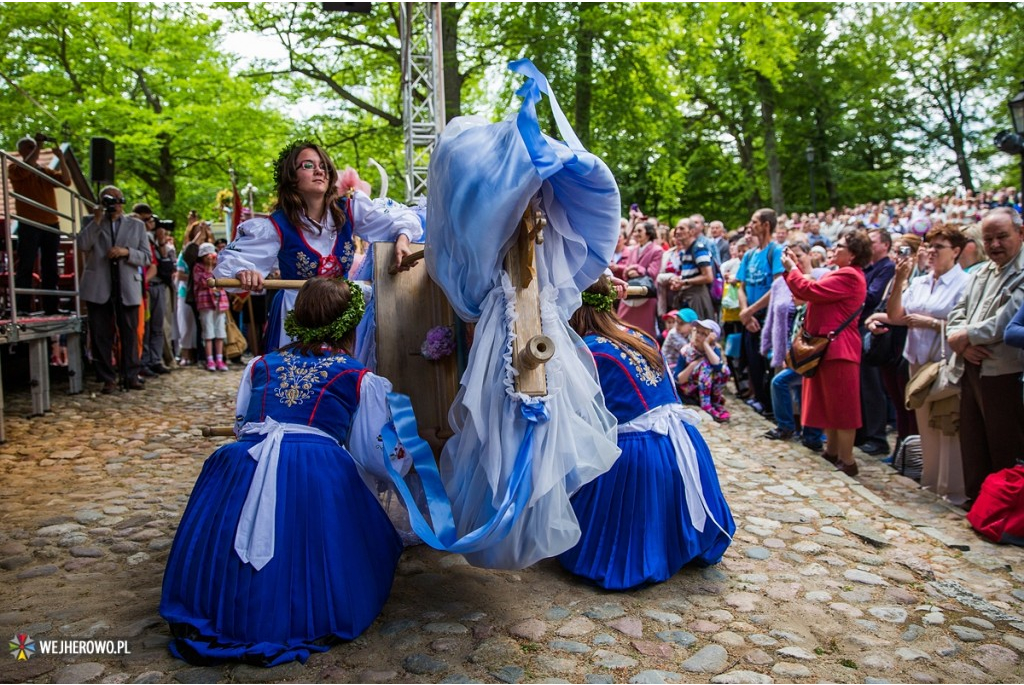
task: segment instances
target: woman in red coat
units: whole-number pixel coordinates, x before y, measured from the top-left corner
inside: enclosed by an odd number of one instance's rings
[[[848,475],[855,476],[859,470],[853,454],[855,430],[861,425],[859,371],[862,347],[857,319],[866,298],[866,282],[862,270],[871,261],[871,242],[865,230],[856,230],[840,235],[836,243],[834,262],[838,269],[815,282],[798,270],[795,255],[787,248],[782,257],[786,281],[795,299],[808,302],[803,328],[814,335],[825,335],[836,330],[846,321],[853,318],[831,343],[815,375],[802,381],[802,424],[824,428],[827,436],[826,448],[822,456]]]
[[[632,235],[636,245],[626,250],[624,258],[617,264],[611,266],[613,275],[626,280],[648,276],[653,284],[661,269],[663,250],[658,242],[655,224],[650,221],[643,221],[634,227]],[[634,298],[620,302],[617,315],[627,323],[642,329],[657,340],[656,322],[657,312],[657,299],[653,296],[649,298]]]

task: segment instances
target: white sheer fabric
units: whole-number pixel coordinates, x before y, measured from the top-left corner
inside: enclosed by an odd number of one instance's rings
[[[507,488],[514,456],[522,443],[528,422],[519,413],[520,402],[545,402],[549,409],[550,421],[534,426],[532,497],[510,533],[499,545],[466,556],[471,564],[489,568],[519,569],[572,548],[581,535],[569,498],[580,487],[608,470],[619,455],[614,418],[605,407],[593,359],[582,340],[562,320],[555,305],[555,290],[549,287],[542,292],[541,307],[543,330],[554,341],[555,355],[546,365],[548,395],[540,400],[515,393],[511,360],[514,319],[514,290],[506,273],[500,273],[501,284],[492,290],[482,305],[467,369],[448,419],[456,433],[446,444],[441,464],[446,491],[453,497],[452,506],[460,536],[483,524]]]

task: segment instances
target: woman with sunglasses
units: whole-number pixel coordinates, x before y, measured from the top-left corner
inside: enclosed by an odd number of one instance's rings
[[[389,201],[373,202],[363,191],[353,188],[339,189],[339,173],[325,150],[310,141],[296,141],[285,147],[279,155],[275,167],[277,203],[270,217],[252,219],[239,225],[236,238],[221,253],[214,274],[216,278],[238,278],[242,291],[262,290],[264,277],[277,265],[284,280],[304,280],[315,276],[348,277],[354,254],[353,235],[369,242],[394,241],[396,265],[402,270],[400,261],[411,253],[410,243],[422,239],[423,228],[419,218],[413,210]],[[272,350],[291,342],[282,325],[285,316],[294,306],[296,291],[277,292],[271,304],[264,339],[264,349]]]

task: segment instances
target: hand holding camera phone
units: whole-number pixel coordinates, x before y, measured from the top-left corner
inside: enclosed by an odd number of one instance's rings
[[[898,251],[899,257],[906,258],[912,256],[912,250],[910,246],[906,245],[901,245]]]

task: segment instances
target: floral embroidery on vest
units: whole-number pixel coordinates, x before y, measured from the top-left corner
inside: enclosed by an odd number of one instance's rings
[[[277,398],[288,407],[300,405],[313,395],[313,389],[316,383],[327,378],[328,374],[325,369],[330,366],[336,361],[336,357],[330,356],[320,357],[308,362],[301,361],[301,357],[290,352],[282,352],[283,366],[278,367],[275,372],[281,380],[279,387],[275,389],[274,393]]]
[[[311,261],[307,255],[303,252],[299,251],[296,257],[296,272],[301,279],[308,279],[318,275],[319,266],[316,261]]]
[[[661,381],[663,377],[661,370],[652,368],[642,354],[631,348],[623,348],[610,340],[601,336],[596,336],[596,342],[610,344],[618,350],[620,358],[631,366],[639,379],[649,386],[657,386]],[[644,338],[634,333],[633,335],[646,344],[646,342]]]

